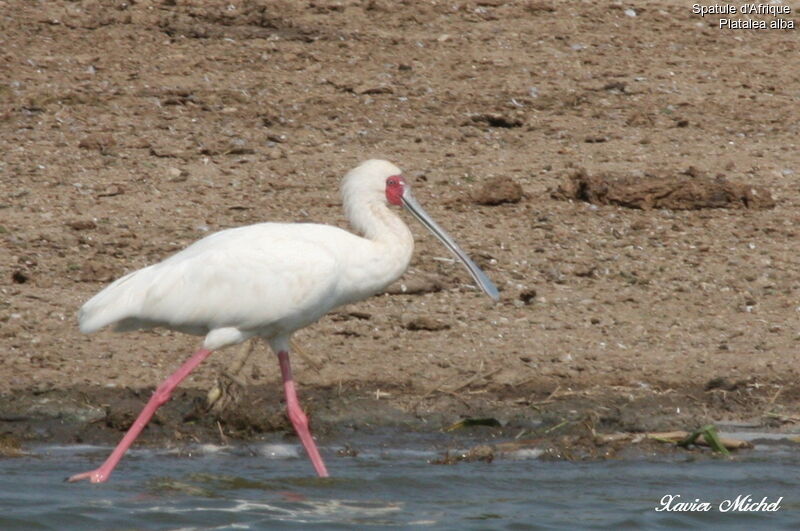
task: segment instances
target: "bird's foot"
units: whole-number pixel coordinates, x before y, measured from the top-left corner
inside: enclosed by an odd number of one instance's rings
[[[66,479],[67,482],[75,482],[83,480],[88,480],[93,483],[99,483],[107,481],[110,474],[105,471],[101,468],[77,474],[71,476]]]

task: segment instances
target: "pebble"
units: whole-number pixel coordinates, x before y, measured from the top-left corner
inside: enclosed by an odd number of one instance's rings
[[[473,193],[472,199],[475,203],[483,205],[497,205],[505,203],[518,203],[523,197],[523,190],[521,185],[509,177],[505,176],[498,176],[487,181],[477,192]]]
[[[403,318],[403,326],[407,329],[413,331],[423,330],[430,331],[436,331],[450,328],[449,324],[435,318],[424,316],[418,316],[410,318]]]

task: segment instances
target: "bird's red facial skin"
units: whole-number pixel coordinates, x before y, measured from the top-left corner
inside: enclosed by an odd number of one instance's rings
[[[400,175],[396,175],[394,176],[390,176],[386,181],[386,191],[385,191],[387,200],[390,204],[398,206],[402,205],[402,199],[406,184],[405,179]]]

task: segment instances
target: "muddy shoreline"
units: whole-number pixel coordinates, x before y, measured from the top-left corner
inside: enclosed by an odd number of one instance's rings
[[[360,433],[384,430],[399,430],[405,433],[439,433],[455,447],[466,438],[497,446],[479,446],[471,453],[455,456],[445,451],[438,464],[452,464],[461,460],[489,460],[502,455],[501,449],[519,444],[541,450],[545,458],[574,460],[624,458],[692,452],[711,454],[707,447],[682,448],[636,437],[647,432],[691,431],[712,423],[726,430],[779,433],[789,438],[799,432],[796,419],[786,412],[791,409],[771,401],[769,396],[742,383],[740,389],[728,382],[711,382],[711,387],[655,392],[643,389],[563,391],[556,389],[550,393],[530,393],[523,390],[485,391],[478,394],[435,391],[417,395],[390,384],[379,385],[381,392],[368,397],[356,386],[302,388],[302,398],[310,417],[314,434],[323,445],[332,440],[342,446],[341,456],[358,447]],[[150,396],[154,388],[118,389],[98,386],[0,395],[0,430],[6,455],[13,455],[31,445],[116,444]],[[240,444],[279,437],[294,443],[295,435],[284,413],[279,386],[251,385],[231,389],[225,407],[211,412],[205,389],[177,389],[170,401],[160,409],[135,444],[158,447],[188,447],[195,444]],[[479,419],[475,427],[455,427],[463,419]],[[624,440],[614,438],[623,433],[635,436]]]

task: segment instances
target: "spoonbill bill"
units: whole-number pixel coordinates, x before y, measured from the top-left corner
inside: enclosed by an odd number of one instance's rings
[[[495,301],[499,298],[498,289],[484,273],[414,199],[409,184],[395,165],[383,160],[368,160],[346,174],[342,188],[343,201],[348,219],[360,236],[329,225],[302,223],[263,223],[225,230],[207,236],[161,262],[123,276],[88,300],[79,311],[80,330],[87,334],[112,324],[117,332],[161,327],[204,337],[202,347],[160,385],[109,457],[99,468],[70,476],[67,481],[106,482],[122,457],[159,407],[168,401],[174,388],[212,352],[257,337],[264,338],[278,357],[285,393],[288,416],[320,478],[329,476],[309,429],[308,419],[299,405],[289,359],[290,338],[294,332],[315,322],[332,309],[377,294],[403,274],[409,264],[414,244],[410,229],[388,206],[403,206],[428,229],[464,264],[480,288]]]

